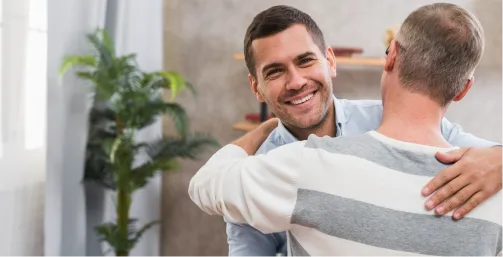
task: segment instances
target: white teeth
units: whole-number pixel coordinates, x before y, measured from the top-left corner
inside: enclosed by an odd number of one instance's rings
[[[312,98],[314,94],[309,94],[311,95],[308,95],[305,97],[299,100],[296,100],[289,102],[295,105],[297,105],[305,102]]]

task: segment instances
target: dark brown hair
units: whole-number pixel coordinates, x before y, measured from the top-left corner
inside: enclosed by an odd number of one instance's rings
[[[246,32],[244,42],[244,47],[245,61],[250,74],[256,77],[256,70],[252,46],[253,40],[263,38],[277,34],[289,28],[294,25],[299,24],[304,25],[318,47],[324,55],[326,46],[323,34],[319,27],[309,15],[293,7],[282,5],[278,5],[265,10],[260,13],[253,19]]]

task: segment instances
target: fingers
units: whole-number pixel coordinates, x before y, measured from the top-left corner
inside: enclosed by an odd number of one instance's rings
[[[469,179],[464,176],[459,176],[454,179],[443,186],[428,199],[426,203],[426,207],[430,210],[436,207],[436,206],[452,196],[467,185],[469,184]],[[441,180],[445,179],[442,175],[440,178]],[[450,180],[452,179],[448,179],[448,181]]]
[[[462,157],[470,148],[462,148],[460,149],[447,152],[437,152],[436,154],[436,158],[441,162],[447,164],[453,163],[461,159]]]
[[[439,189],[439,188],[458,176],[461,172],[461,167],[460,167],[456,164],[455,164],[440,172],[433,178],[423,187],[422,192],[423,196],[427,196],[431,194],[433,192]],[[462,185],[461,187],[456,190],[458,190],[465,185]]]
[[[464,204],[458,209],[454,212],[453,217],[453,218],[457,220],[462,218],[475,208],[482,202],[488,199],[490,195],[485,193],[481,191],[480,191],[475,194]]]
[[[479,191],[478,187],[471,184],[467,186],[458,191],[455,195],[446,201],[435,208],[435,213],[438,215],[442,215],[449,212],[453,210],[462,204],[464,204],[468,199],[474,195],[479,192]]]

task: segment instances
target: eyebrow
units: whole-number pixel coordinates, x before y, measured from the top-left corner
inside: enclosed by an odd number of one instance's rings
[[[272,63],[265,65],[262,69],[262,73],[266,73],[266,71],[272,68],[274,68],[284,66],[280,63]]]
[[[296,59],[296,60],[300,60],[309,56],[313,56],[316,54],[314,53],[309,51],[307,52],[306,52],[297,56]]]
[[[262,69],[262,73],[264,73],[268,70],[272,68],[274,68],[284,66],[280,63],[274,62],[276,63],[272,63],[265,65]],[[309,56],[313,56],[316,54],[313,52],[310,51],[303,53],[299,55],[294,59],[297,61],[298,61]]]

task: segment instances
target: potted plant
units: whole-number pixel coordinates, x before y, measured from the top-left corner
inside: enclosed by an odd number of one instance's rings
[[[194,88],[177,73],[172,71],[144,72],[137,66],[135,54],[116,56],[113,43],[105,30],[99,29],[87,36],[94,49],[93,54],[69,56],[64,59],[60,69],[61,76],[70,69],[74,69],[76,76],[89,82],[94,87],[94,100],[89,119],[89,131],[86,155],[85,179],[94,181],[103,187],[114,192],[116,216],[116,220],[99,225],[95,229],[101,239],[109,244],[117,256],[126,256],[139,240],[143,233],[158,221],[153,221],[138,227],[134,218],[130,217],[130,208],[133,193],[147,184],[150,178],[159,172],[174,170],[178,167],[177,157],[195,159],[200,152],[208,146],[218,146],[217,142],[209,136],[191,133],[187,116],[182,106],[173,101],[177,93],[187,88],[195,94]],[[149,142],[139,142],[135,136],[140,130],[154,123],[158,117],[165,114],[170,114],[177,132],[172,136],[165,136]],[[162,90],[171,90],[171,102],[163,101]],[[138,154],[146,156],[145,160],[138,162]]]

